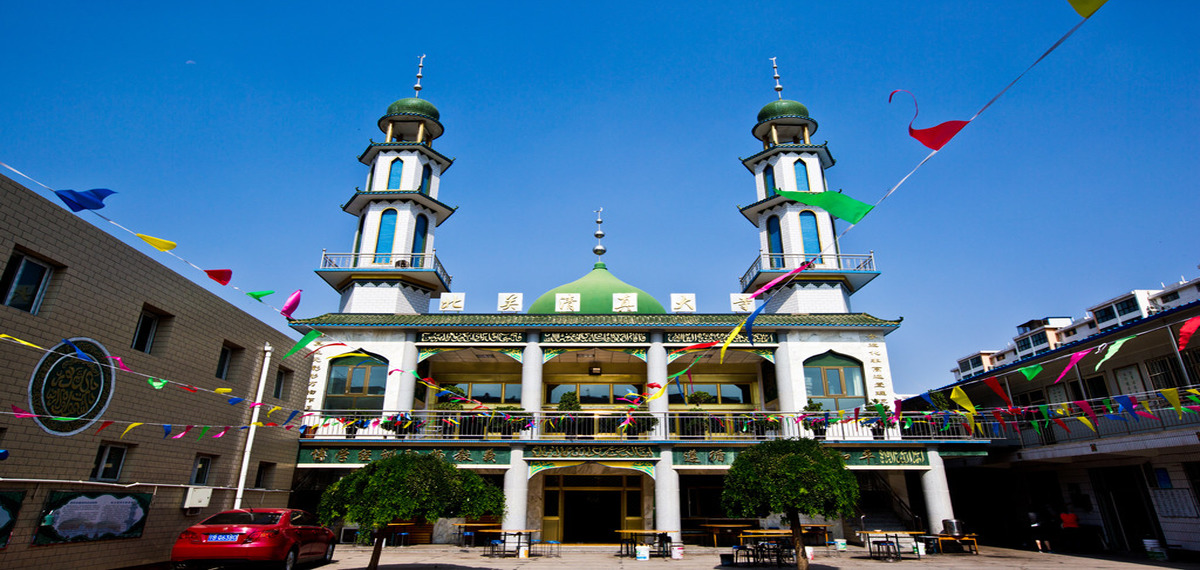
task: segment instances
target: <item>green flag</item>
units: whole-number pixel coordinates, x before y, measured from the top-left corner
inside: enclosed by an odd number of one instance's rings
[[[321,336],[322,336],[322,333],[316,330],[311,330],[286,353],[283,357],[286,359]]]
[[[1026,377],[1027,381],[1032,381],[1044,368],[1040,365],[1033,365],[1031,366],[1023,367],[1017,371],[1020,372]]]
[[[874,206],[859,201],[838,192],[825,191],[816,193],[810,192],[801,192],[777,190],[778,194],[792,200],[808,205],[822,208],[832,215],[852,223],[856,224],[872,210]]]
[[[273,294],[276,291],[272,290],[266,290],[262,291],[258,291],[250,292],[245,293],[256,300],[261,301],[263,297]]]

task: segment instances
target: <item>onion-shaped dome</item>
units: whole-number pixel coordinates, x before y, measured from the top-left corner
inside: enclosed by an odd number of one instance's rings
[[[790,116],[809,117],[809,112],[806,106],[799,102],[791,100],[776,100],[764,106],[759,112],[757,118],[758,122],[762,122],[777,117]]]
[[[578,314],[620,314],[624,313],[645,314],[666,314],[663,305],[644,291],[622,281],[609,272],[603,262],[597,262],[591,271],[580,279],[552,289],[539,297],[528,308],[528,314],[556,314],[556,294],[579,294],[579,307]],[[614,294],[632,294],[636,294],[637,306],[635,311],[614,311]]]
[[[415,98],[404,98],[396,101],[389,105],[386,115],[405,114],[411,114],[424,116],[436,120],[440,120],[440,113],[433,104],[426,100],[413,97]]]

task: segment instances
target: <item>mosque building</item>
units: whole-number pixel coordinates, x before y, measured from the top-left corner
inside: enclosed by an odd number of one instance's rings
[[[597,261],[575,281],[551,288],[530,302],[522,292],[501,293],[492,313],[464,313],[465,294],[452,289],[451,277],[434,253],[435,232],[456,210],[443,202],[443,177],[454,162],[434,148],[444,129],[438,109],[418,93],[392,103],[378,122],[384,140],[371,143],[358,159],[368,167],[366,183],[342,207],[359,220],[350,253],[324,253],[318,273],[340,296],[339,312],[291,322],[296,331],[321,331],[308,390],[309,431],[300,441],[294,503],[313,508],[321,490],[339,477],[374,460],[399,453],[433,453],[501,484],[506,497],[505,529],[541,529],[542,539],[572,543],[615,542],[617,529],[668,529],[708,540],[703,525],[727,520],[718,500],[723,477],[739,452],[762,440],[813,436],[841,452],[863,488],[862,510],[881,524],[937,527],[953,516],[942,458],[980,448],[987,439],[886,421],[895,395],[885,339],[901,322],[852,311],[851,296],[878,276],[873,254],[843,253],[836,242],[835,218],[825,210],[788,199],[777,191],[827,191],[826,172],[835,163],[827,146],[810,140],[818,126],[805,105],[783,98],[776,73],[777,99],[762,107],[750,131],[762,149],[742,161],[749,174],[744,191],[755,199],[739,211],[757,230],[757,246],[746,240],[753,262],[732,292],[728,313],[698,313],[694,294],[679,293],[660,300],[618,277],[604,262],[602,215],[596,217]],[[765,306],[754,322],[752,339],[739,332],[722,356],[719,346],[761,301]],[[757,299],[750,294],[809,262],[811,267],[773,284]],[[834,537],[849,535],[851,521],[831,521]],[[439,523],[426,539],[447,540],[447,525]],[[701,343],[718,343],[710,349],[682,350]]]

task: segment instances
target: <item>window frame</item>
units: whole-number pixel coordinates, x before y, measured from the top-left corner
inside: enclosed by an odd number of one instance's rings
[[[426,195],[430,194],[432,182],[432,167],[427,163],[423,166],[422,175],[419,188],[419,193]]]
[[[11,255],[0,280],[0,284],[3,288],[0,298],[0,304],[34,315],[38,314],[55,269],[50,263],[19,251],[14,251]],[[39,281],[32,299],[27,308],[13,304],[13,299],[25,273],[27,263],[40,267],[44,272]]]
[[[213,486],[208,482],[212,472],[213,466],[216,460],[216,456],[205,454],[197,454],[193,463],[190,484],[198,486]]]
[[[292,373],[291,371],[281,366],[282,367],[277,368],[274,384],[272,388],[272,397],[276,399],[283,399],[287,389],[287,384],[290,384]]]
[[[335,358],[330,361],[326,378],[326,386],[324,392],[325,408],[345,410],[383,410],[383,400],[386,393],[387,379],[387,362],[381,358],[372,355],[368,361],[363,357],[341,357]],[[365,370],[361,391],[351,391],[354,374],[357,369]],[[378,369],[382,381],[375,387],[382,388],[382,392],[374,393],[370,392],[372,385],[372,369]],[[334,374],[341,368],[346,368],[344,378],[342,378],[340,389],[335,383]],[[379,405],[361,406],[358,402],[359,398],[368,399],[378,399]],[[330,407],[330,397],[336,400],[344,400],[350,403],[349,407],[340,404],[336,407]],[[345,359],[356,360],[355,364],[339,364],[338,361]]]
[[[861,361],[850,356],[832,351],[827,352],[807,359],[803,364],[806,397],[810,400],[833,400],[835,406],[834,410],[850,409],[865,405],[869,402],[866,375]],[[841,385],[841,392],[831,393],[829,385],[829,371],[838,371]],[[821,394],[810,391],[810,372],[818,372],[822,390]],[[851,382],[851,375],[846,374],[847,371],[857,371],[859,394],[854,394],[847,390]],[[839,365],[821,364],[809,364],[830,357],[836,358],[847,362]],[[843,407],[841,400],[857,403],[853,406]]]
[[[777,195],[777,184],[774,169],[774,165],[767,163],[763,170],[763,181],[766,199]]]
[[[155,338],[159,323],[163,318],[159,315],[144,308],[139,315],[138,321],[133,340],[130,348],[147,354],[152,354]],[[146,338],[142,339],[142,334],[148,318],[150,319],[149,328]]]
[[[796,183],[797,191],[806,192],[810,192],[811,188],[807,174],[808,174],[808,168],[807,163],[801,158],[797,158],[794,163],[794,171],[796,179]]]
[[[131,447],[126,445],[108,443],[104,443],[99,447],[91,474],[88,480],[95,481],[113,482],[119,481],[124,469],[124,464],[128,458]],[[113,450],[121,450],[121,455],[116,465],[115,472],[111,477],[106,477],[102,475],[108,470],[107,464]]]
[[[399,220],[398,221],[399,213],[395,208],[388,208],[381,212],[378,227],[374,251],[375,255],[374,259],[374,263],[379,264],[386,264],[391,262],[395,239],[395,235]]]
[[[215,377],[221,380],[228,381],[229,371],[232,366],[233,354],[233,349],[227,345],[222,345],[219,353],[217,369]]]
[[[389,165],[388,180],[386,186],[388,190],[401,190],[404,166],[404,162],[402,158],[395,158]],[[397,170],[397,163],[399,163],[399,167]]]

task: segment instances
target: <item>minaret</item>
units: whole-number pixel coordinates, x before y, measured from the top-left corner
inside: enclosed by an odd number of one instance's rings
[[[450,290],[451,278],[434,254],[434,230],[456,210],[439,201],[440,177],[454,162],[433,149],[432,144],[444,131],[439,112],[434,105],[420,97],[424,55],[419,60],[413,97],[400,99],[391,104],[377,123],[385,139],[381,142],[372,141],[358,160],[370,167],[364,189],[357,189],[342,210],[359,218],[351,253],[325,253],[318,274],[341,294],[340,312],[411,314],[428,312],[429,301]]]
[[[741,161],[755,177],[755,202],[739,210],[759,231],[760,253],[741,280],[741,291],[748,293],[808,261],[814,261],[814,268],[800,273],[786,283],[777,286],[785,289],[775,294],[765,311],[775,313],[850,313],[849,296],[876,276],[873,255],[842,255],[836,240],[837,230],[833,217],[821,208],[805,205],[778,195],[777,190],[819,193],[828,190],[825,173],[835,162],[825,144],[812,144],[811,138],[818,126],[803,103],[783,98],[776,58],[771,57],[778,100],[767,104],[759,112],[751,134],[762,142],[763,151]]]

